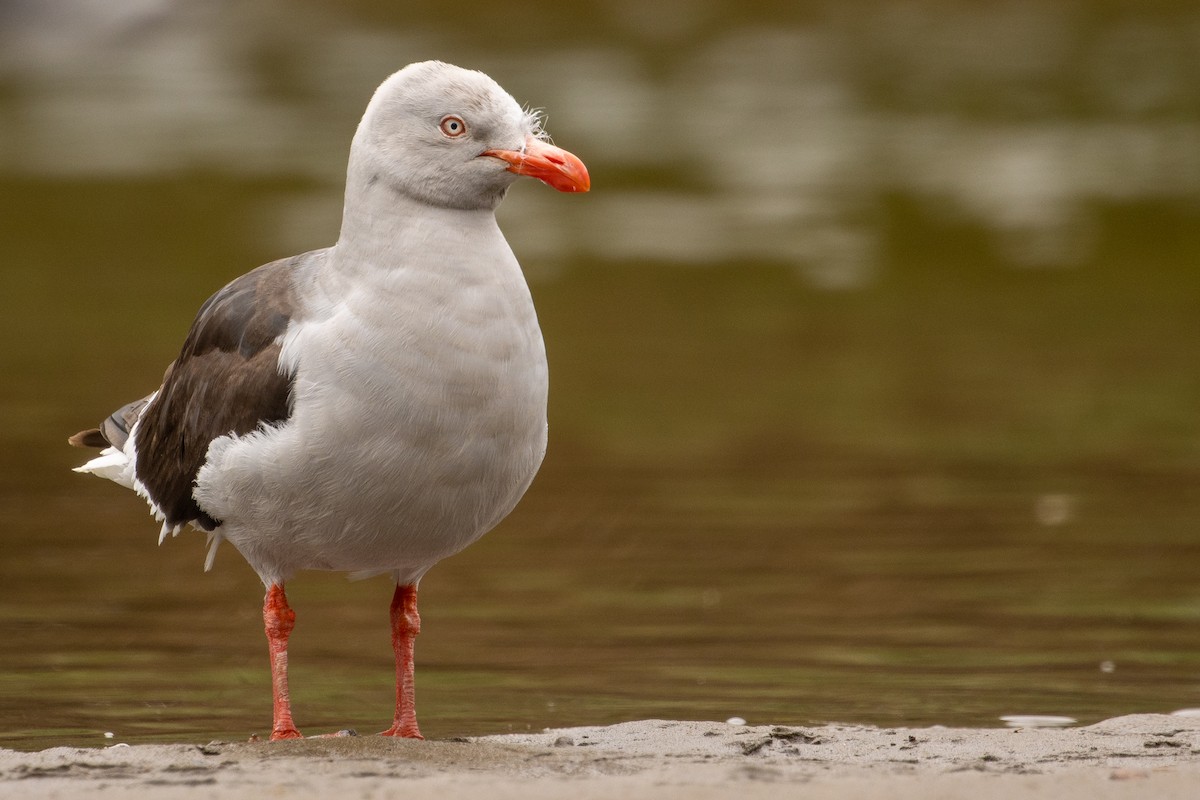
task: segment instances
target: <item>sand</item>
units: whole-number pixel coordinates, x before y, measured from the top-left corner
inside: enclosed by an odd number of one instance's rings
[[[647,721],[450,741],[394,741],[375,736],[268,743],[211,743],[203,745],[117,745],[103,749],[56,748],[34,753],[0,750],[0,798],[334,798],[482,798],[636,800],[643,798],[887,798],[967,798],[983,800],[994,798],[1156,798],[1200,798],[1200,716],[1134,714],[1083,727],[994,729],[882,728],[855,725],[793,726],[740,726],[717,722]]]

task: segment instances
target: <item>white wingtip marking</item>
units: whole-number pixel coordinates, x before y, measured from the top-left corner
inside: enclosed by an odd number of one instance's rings
[[[206,540],[207,552],[204,567],[205,572],[211,571],[215,561],[217,549],[224,536],[217,530],[207,532],[207,542]]]

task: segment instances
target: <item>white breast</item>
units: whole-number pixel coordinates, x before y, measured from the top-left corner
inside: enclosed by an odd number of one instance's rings
[[[408,255],[399,267],[387,261],[401,243],[359,239],[357,253],[314,277],[304,293],[309,313],[291,325],[285,337],[280,367],[296,372],[293,416],[278,428],[215,440],[197,480],[196,497],[202,508],[224,523],[218,533],[235,545],[265,580],[285,580],[297,569],[331,569],[364,573],[395,572],[401,582],[414,582],[435,562],[464,548],[508,515],[532,480],[545,451],[547,374],[543,343],[527,284],[489,213],[465,225],[439,225],[423,231],[425,257]],[[373,251],[362,253],[364,240]]]

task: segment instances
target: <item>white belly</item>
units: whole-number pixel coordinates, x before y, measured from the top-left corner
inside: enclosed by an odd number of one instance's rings
[[[196,496],[201,507],[224,524],[217,531],[241,552],[266,582],[285,580],[298,569],[322,569],[369,573],[395,572],[399,581],[414,582],[437,561],[464,548],[507,516],[531,482],[545,452],[547,376],[544,346],[525,282],[475,283],[437,274],[400,274],[341,299],[323,318],[295,323],[285,339],[284,358],[297,366],[293,416],[279,428],[215,440],[197,480]]]

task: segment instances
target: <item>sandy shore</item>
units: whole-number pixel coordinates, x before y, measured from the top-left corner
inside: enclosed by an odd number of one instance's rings
[[[136,797],[171,798],[406,798],[569,798],[573,800],[659,798],[923,798],[1089,798],[1194,798],[1200,796],[1200,716],[1133,715],[1084,727],[992,729],[754,726],[704,722],[649,721],[452,741],[393,741],[374,736],[275,743],[115,746],[100,750],[61,748],[32,753],[0,750],[0,796],[7,798]]]

